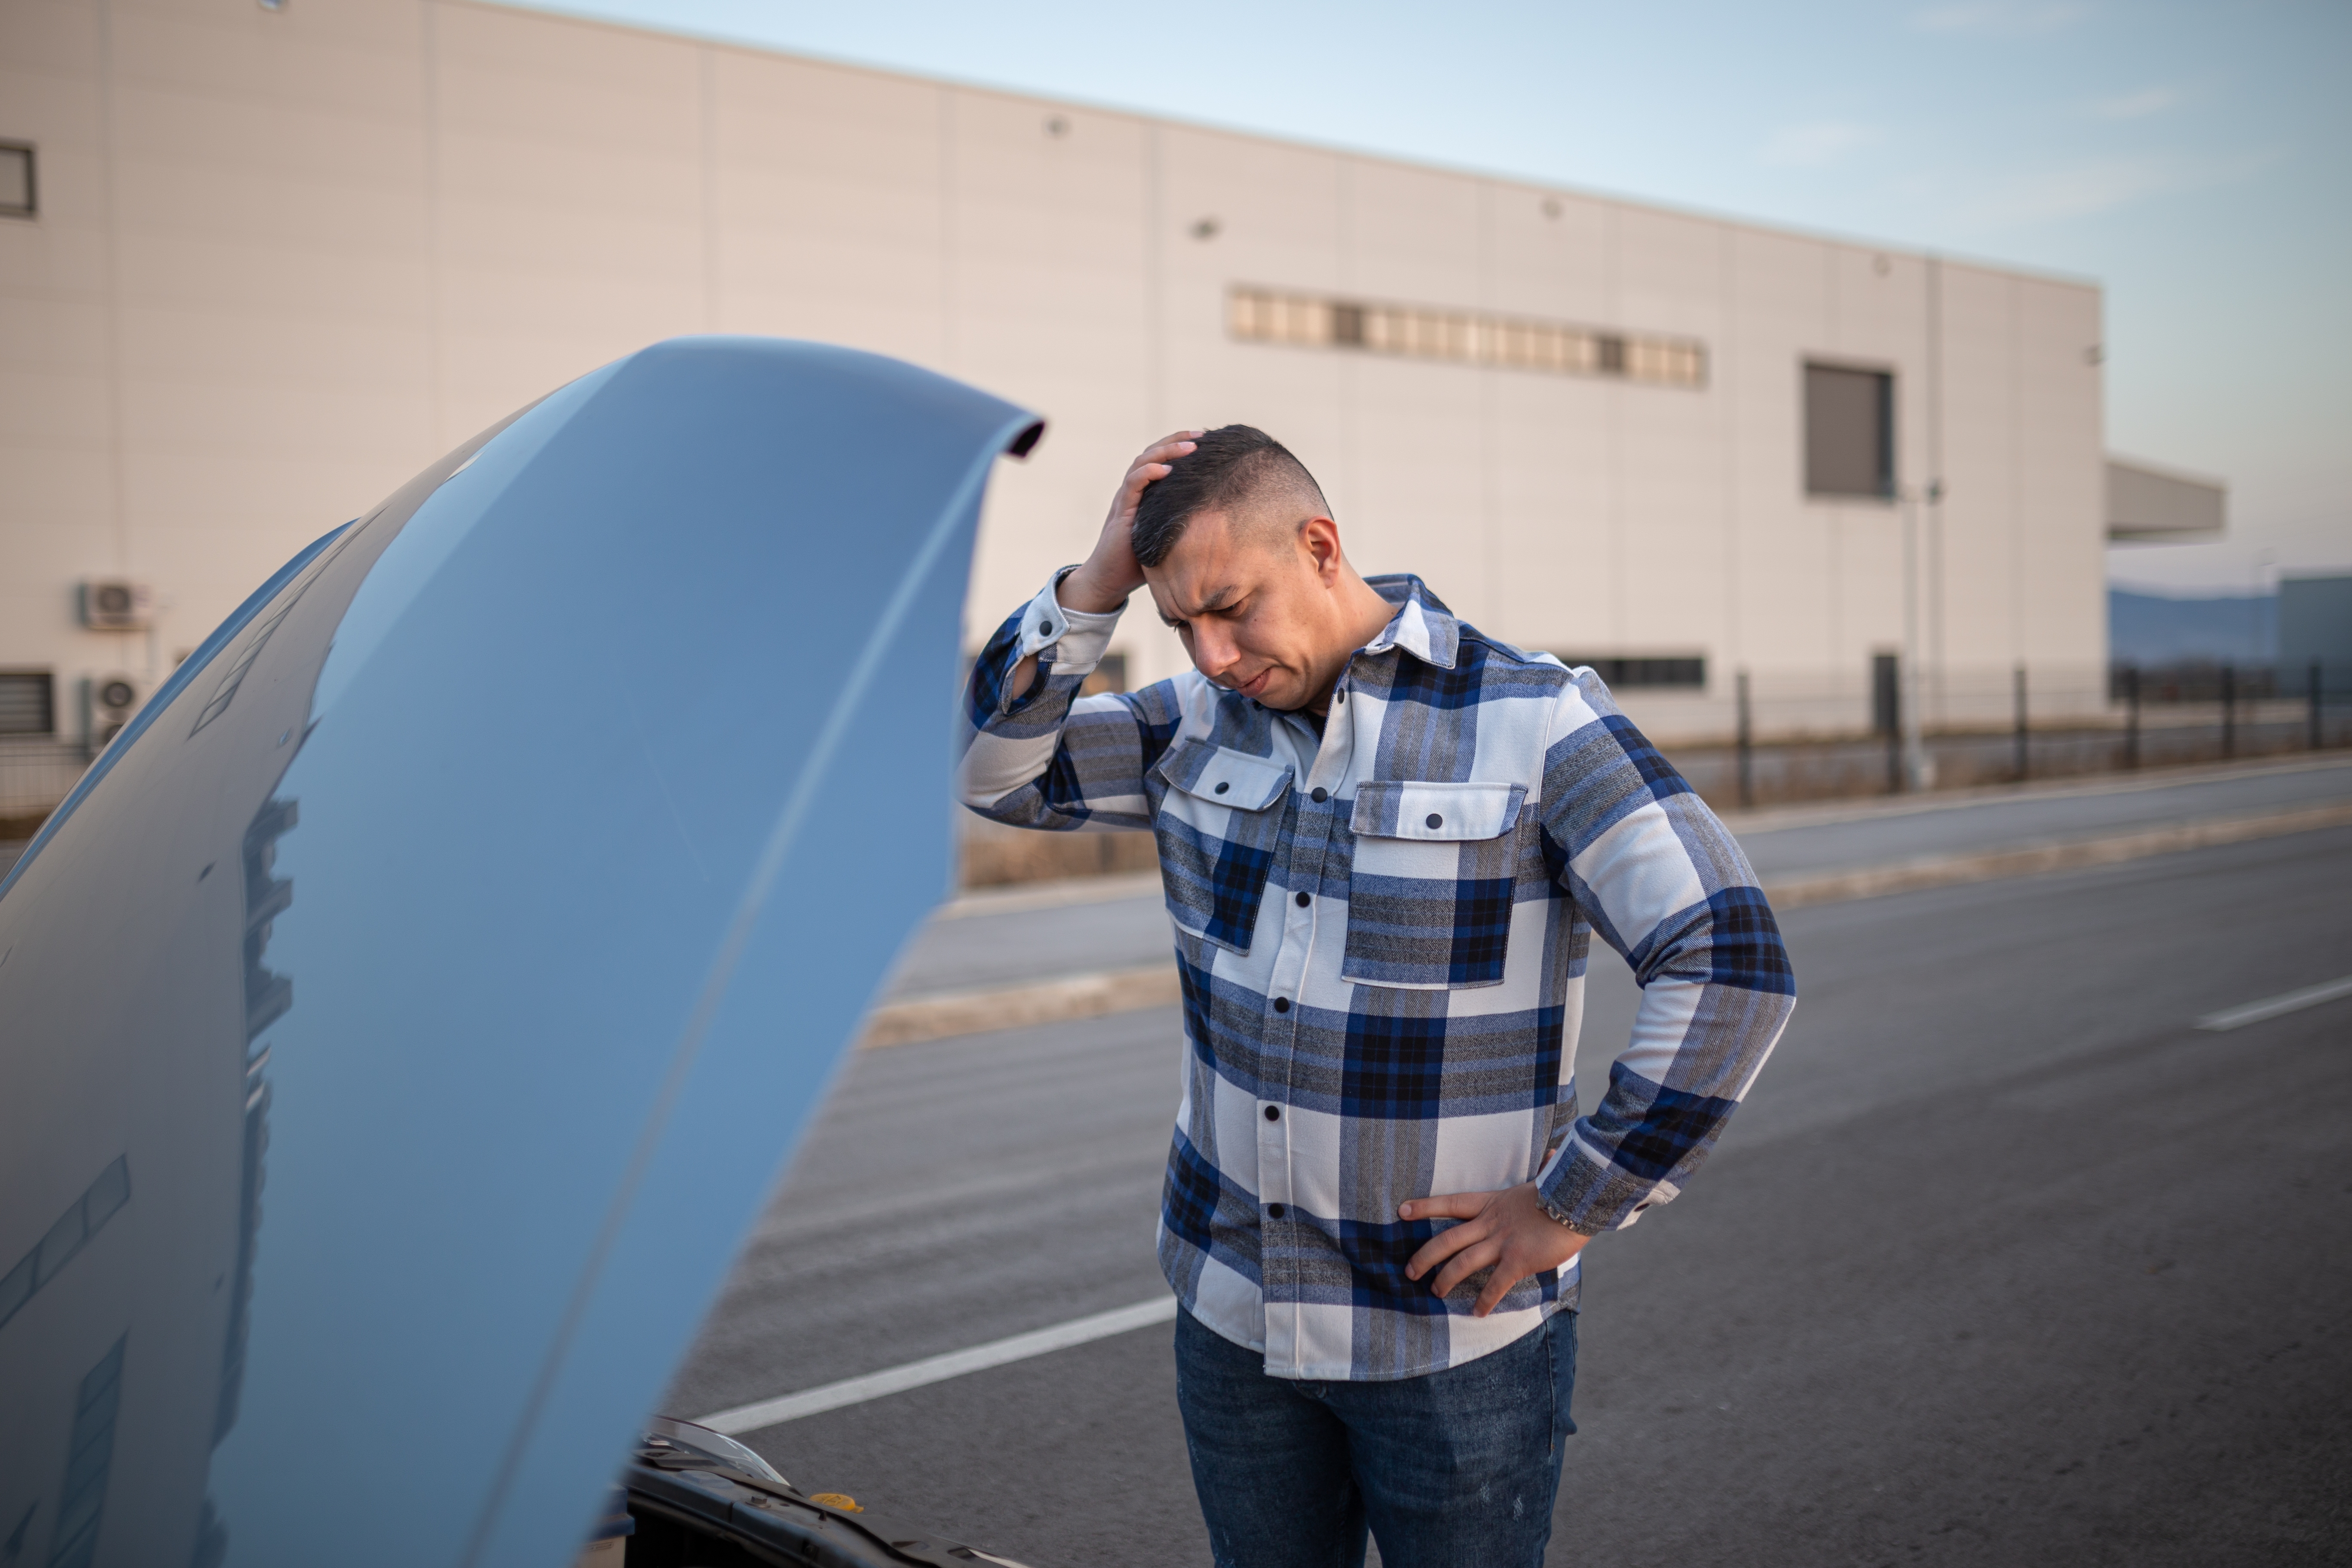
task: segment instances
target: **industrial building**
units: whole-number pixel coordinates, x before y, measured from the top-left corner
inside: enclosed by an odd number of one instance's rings
[[[2331,692],[2352,689],[2352,575],[2302,574],[2286,575],[2278,584],[2278,656],[2276,663],[2281,681],[2291,688],[2298,677],[2309,683],[2315,668],[2325,688]]]
[[[2095,284],[1333,150],[458,0],[12,0],[0,13],[0,353],[9,408],[0,441],[0,728],[17,739],[102,737],[245,595],[304,542],[372,505],[435,456],[561,383],[657,338],[702,331],[803,335],[906,357],[1025,403],[1051,422],[1043,447],[996,481],[965,630],[970,644],[1090,542],[1123,465],[1146,439],[1178,426],[1246,421],[1277,433],[1319,476],[1361,568],[1418,571],[1454,609],[1496,636],[1601,667],[1636,719],[1669,741],[1728,734],[1744,677],[1762,731],[1860,731],[1885,719],[1898,653],[1916,645],[1920,711],[1930,727],[2007,715],[2019,668],[2062,710],[2105,705],[2104,549],[2110,537],[2207,536],[2221,523],[2217,486],[2110,460],[2103,447],[2101,292]],[[1130,685],[1178,668],[1181,652],[1150,615],[1133,615],[1113,649]],[[499,701],[574,671],[483,670]]]

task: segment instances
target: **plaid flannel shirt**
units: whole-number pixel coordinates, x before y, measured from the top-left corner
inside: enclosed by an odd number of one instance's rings
[[[997,821],[1039,829],[1142,828],[1155,832],[1181,976],[1187,1046],[1158,1237],[1162,1269],[1185,1307],[1212,1330],[1263,1353],[1268,1373],[1302,1379],[1395,1380],[1460,1364],[1508,1344],[1576,1300],[1576,1264],[1519,1282],[1485,1320],[1469,1314],[1483,1274],[1440,1300],[1403,1268],[1444,1222],[1402,1222],[1404,1198],[1537,1183],[1543,1201],[1588,1235],[1624,1226],[1679,1193],[1751,1084],[1792,1012],[1794,979],[1773,917],[1734,838],[1615,707],[1594,673],[1496,642],[1459,621],[1413,576],[1370,579],[1398,614],[1342,672],[1324,731],[1187,673],[1136,692],[1079,697],[1118,616],[1068,612],[1049,585],[994,634],[972,670],[959,785],[963,804]],[[1643,994],[1633,1032],[1596,1110],[1580,1118],[1572,1073],[1589,943],[1595,931],[1631,964]],[[1033,653],[1041,668],[1026,694],[1008,696],[1010,671]]]

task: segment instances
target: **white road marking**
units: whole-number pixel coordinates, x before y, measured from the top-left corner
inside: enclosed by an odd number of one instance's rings
[[[731,1436],[1171,1321],[1179,1310],[1174,1296],[1164,1297],[824,1385],[692,1418],[692,1423]]]
[[[2202,1016],[2195,1022],[2198,1029],[2217,1032],[2227,1031],[2352,994],[2352,975]]]

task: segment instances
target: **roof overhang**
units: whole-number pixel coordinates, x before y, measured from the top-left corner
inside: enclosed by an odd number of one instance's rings
[[[2218,540],[2226,532],[2226,484],[2221,480],[2109,456],[2105,468],[2105,514],[2107,540],[2121,542],[2190,543]]]

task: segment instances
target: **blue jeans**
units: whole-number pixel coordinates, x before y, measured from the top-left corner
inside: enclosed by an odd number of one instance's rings
[[[1539,1568],[1548,1542],[1570,1417],[1576,1339],[1575,1312],[1562,1310],[1545,1327],[1481,1359],[1417,1378],[1379,1382],[1304,1382],[1266,1375],[1260,1354],[1226,1340],[1180,1310],[1175,1336],[1178,1395],[1193,1476],[1218,1568],[1361,1568],[1369,1527],[1386,1568]]]

